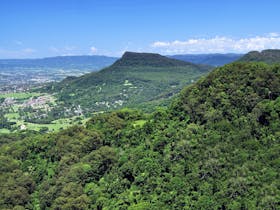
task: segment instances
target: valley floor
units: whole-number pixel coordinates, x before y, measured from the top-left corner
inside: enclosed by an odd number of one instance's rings
[[[22,130],[29,130],[40,131],[44,132],[57,131],[63,129],[76,124],[80,124],[84,123],[87,119],[82,113],[76,110],[64,109],[57,105],[55,96],[45,93],[41,93],[29,91],[24,91],[20,92],[4,93],[0,94],[0,103],[1,101],[0,116],[1,121],[0,128],[0,133],[7,133],[16,132]]]

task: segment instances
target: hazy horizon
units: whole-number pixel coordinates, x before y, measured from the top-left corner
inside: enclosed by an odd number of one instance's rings
[[[249,52],[241,53],[226,53],[228,52],[222,53],[191,53],[173,54],[162,54],[155,52],[145,52],[129,51],[125,51],[124,53],[119,56],[101,55],[82,54],[64,55],[58,55],[42,57],[35,57],[17,58],[1,58],[0,56],[0,60],[26,60],[31,59],[29,60],[38,59],[44,59],[60,57],[74,57],[93,56],[104,57],[121,58],[125,52],[145,53],[152,53],[159,54],[165,56],[173,56],[188,55],[193,56],[210,55],[243,55]]]

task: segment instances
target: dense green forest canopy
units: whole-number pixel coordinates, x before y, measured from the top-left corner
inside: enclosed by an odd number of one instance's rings
[[[239,61],[248,62],[264,62],[270,64],[276,63],[280,63],[280,50],[276,49],[267,49],[269,50],[264,50],[260,52],[256,51],[253,51],[248,53],[239,59]]]
[[[0,209],[150,209],[278,209],[280,205],[280,153],[280,65],[269,65],[262,63],[242,63],[230,64],[216,69],[205,78],[190,86],[185,88],[167,109],[161,108],[149,115],[136,110],[124,109],[95,116],[84,126],[76,126],[57,133],[40,135],[33,133],[1,136],[0,159]]]

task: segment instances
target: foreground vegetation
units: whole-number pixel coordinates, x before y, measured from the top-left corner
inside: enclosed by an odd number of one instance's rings
[[[214,70],[209,76],[184,90],[168,109],[160,109],[149,115],[144,114],[139,111],[126,109],[98,115],[89,120],[85,126],[75,126],[55,134],[21,133],[1,136],[0,179],[0,209],[7,209],[203,209],[278,209],[280,205],[280,172],[279,168],[280,160],[279,152],[280,148],[280,65],[271,66],[261,63],[234,63]]]

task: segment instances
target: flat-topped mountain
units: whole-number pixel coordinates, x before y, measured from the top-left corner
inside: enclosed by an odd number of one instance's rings
[[[276,63],[280,63],[280,50],[276,49],[267,49],[269,50],[264,50],[260,52],[256,51],[253,51],[248,53],[241,58],[240,57],[239,61],[246,62],[264,62],[269,64]]]
[[[59,99],[70,105],[72,104],[79,105],[83,108],[90,111],[101,111],[118,108],[124,105],[129,106],[138,106],[144,103],[157,104],[161,103],[175,94],[184,86],[193,82],[203,75],[207,73],[212,67],[194,64],[165,57],[158,54],[146,53],[140,53],[126,52],[122,57],[109,67],[97,72],[92,73],[79,77],[73,77],[65,79],[61,82],[48,87],[48,91],[58,93]]]
[[[191,64],[180,60],[168,58],[159,54],[151,53],[143,53],[129,52],[125,52],[122,57],[122,58],[115,62],[113,66],[130,66],[128,67],[135,66],[142,66],[161,67],[166,67],[171,66],[169,67],[180,66],[184,66],[189,65]]]

